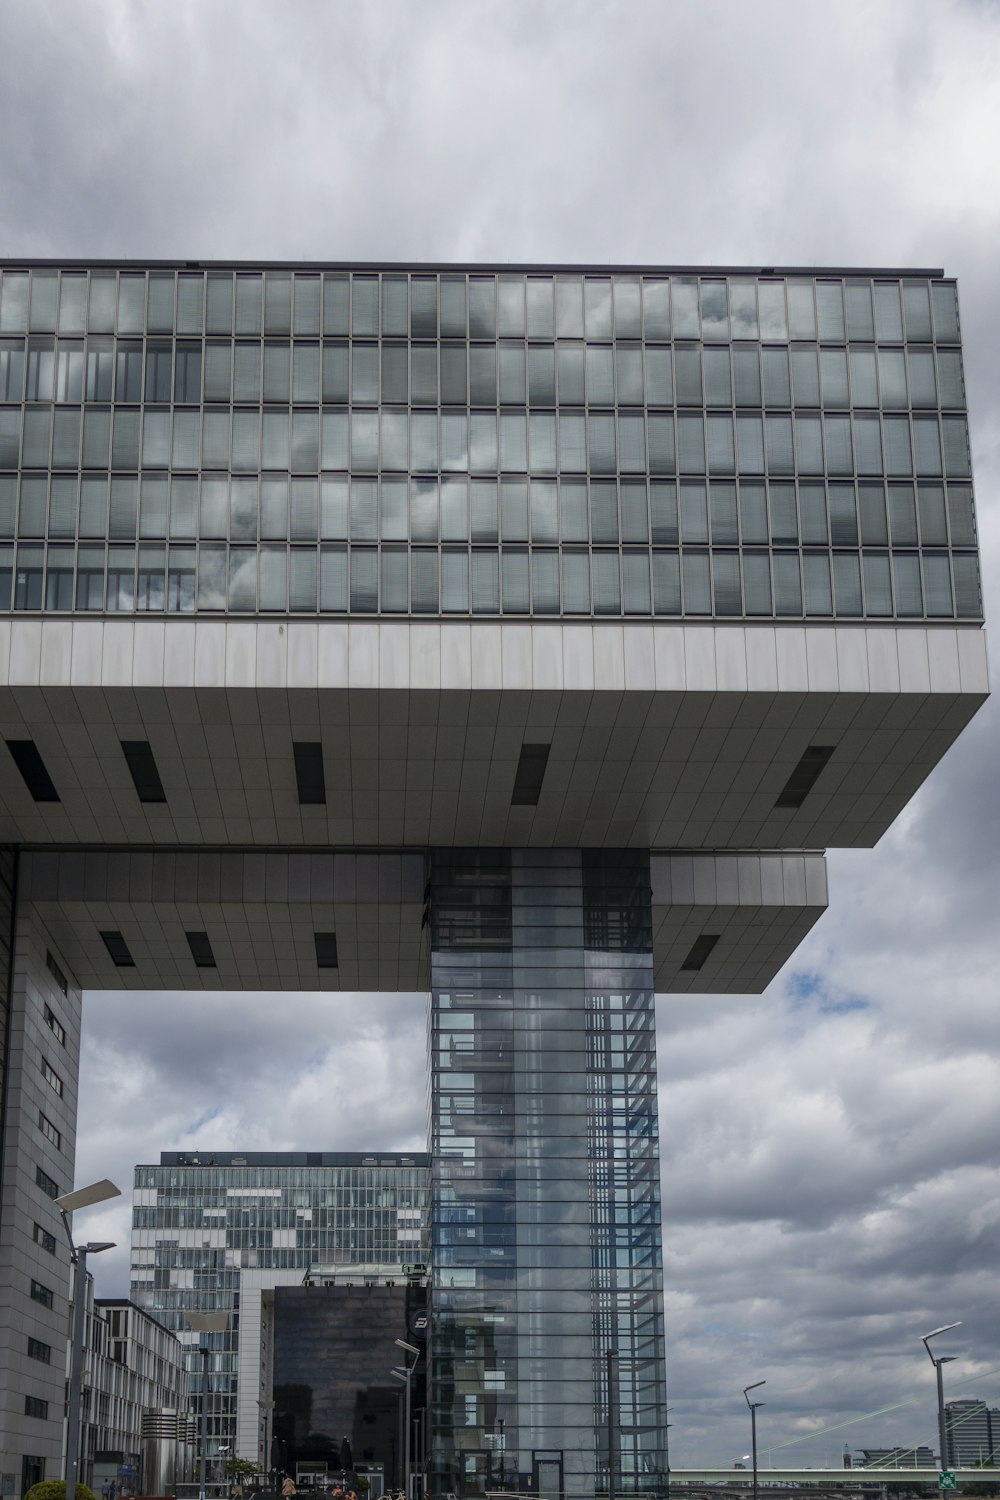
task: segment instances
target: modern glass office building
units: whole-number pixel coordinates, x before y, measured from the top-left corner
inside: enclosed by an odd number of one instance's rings
[[[391,990],[431,994],[429,1484],[433,1492],[653,1490],[665,1481],[666,1438],[652,994],[761,991],[825,909],[825,847],[874,845],[988,694],[956,283],[936,269],[868,269],[43,262],[0,265],[0,829],[11,890],[7,1149],[18,1191],[5,1205],[0,1249],[34,1223],[63,1252],[30,1164],[42,1130],[49,1180],[70,1176],[79,988]],[[51,1463],[54,1437],[28,1430],[0,1372],[9,1472]],[[55,1067],[44,1007],[66,1031],[65,1106],[51,1103],[41,1059]],[[258,1453],[256,1404],[236,1442]],[[29,1298],[27,1275],[14,1288],[10,1334]],[[265,1267],[222,1265],[242,1288]]]
[[[576,274],[171,267],[147,269],[6,269],[0,288],[0,582],[0,609],[55,612],[533,616],[979,619],[980,601],[955,283],[933,276]]]
[[[203,1376],[198,1336],[186,1322],[186,1312],[227,1311],[227,1330],[210,1335],[208,1426],[211,1454],[223,1449],[271,1467],[272,1438],[280,1437],[270,1415],[274,1401],[274,1289],[335,1280],[405,1285],[407,1272],[420,1283],[427,1254],[429,1180],[427,1156],[311,1152],[201,1153],[164,1152],[159,1164],[135,1167],[130,1289],[132,1298],[183,1342],[191,1413],[200,1418]],[[350,1382],[351,1369],[344,1367],[342,1384]],[[401,1316],[399,1332],[405,1337],[406,1319]],[[384,1384],[394,1385],[387,1365]]]

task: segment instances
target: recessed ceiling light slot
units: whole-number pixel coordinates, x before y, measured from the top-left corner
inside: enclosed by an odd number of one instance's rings
[[[811,745],[806,748],[774,804],[776,808],[797,809],[801,807],[806,797],[813,788],[818,778],[834,753],[835,746]]]
[[[537,806],[551,748],[550,744],[524,743],[522,747],[516,771],[511,802],[512,806]]]
[[[100,935],[116,967],[125,968],[132,968],[136,967],[134,960],[126,943],[120,931],[101,931]]]
[[[6,743],[12,757],[29,791],[35,802],[59,802],[60,798],[34,741],[30,739],[8,739]]]
[[[335,933],[329,932],[315,932],[314,936],[317,965],[319,969],[338,969],[337,941]]]
[[[216,968],[217,966],[214,954],[207,933],[203,931],[187,931],[185,935],[192,957],[197,967],[202,968]]]
[[[702,934],[695,941],[680,967],[682,972],[692,972],[699,971],[703,966],[719,941],[719,934]]]
[[[299,801],[301,805],[321,805],[326,803],[326,793],[323,760],[323,748],[321,742],[293,742],[293,750]]]
[[[140,802],[147,803],[166,803],[167,799],[150,744],[144,740],[122,740],[121,747]]]

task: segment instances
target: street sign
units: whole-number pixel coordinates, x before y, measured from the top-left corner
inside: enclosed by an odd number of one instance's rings
[[[956,1474],[952,1471],[942,1469],[939,1474],[938,1485],[940,1491],[952,1491],[956,1489]]]

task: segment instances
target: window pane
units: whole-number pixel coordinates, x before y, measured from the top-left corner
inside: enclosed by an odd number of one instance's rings
[[[743,553],[743,571],[747,615],[768,615],[772,613],[772,602],[769,558],[767,553]]]
[[[934,476],[942,474],[942,462],[937,417],[914,416],[912,421],[914,464],[916,474]]]
[[[565,551],[562,557],[562,583],[563,613],[589,614],[591,610],[590,583],[590,558],[587,552],[577,552]]]
[[[684,483],[681,487],[680,504],[681,528],[681,539],[686,543],[707,543],[709,537],[707,499],[704,483]]]
[[[525,295],[524,278],[514,275],[501,275],[498,281],[498,330],[501,337],[525,337]]]
[[[956,341],[960,338],[956,288],[954,284],[938,283],[932,286],[932,295],[935,331],[936,338],[940,341]]]
[[[844,552],[833,554],[833,577],[837,617],[856,617],[862,615],[860,558],[857,553]]]
[[[758,327],[756,297],[756,284],[752,281],[732,280],[729,286],[732,327],[732,338],[737,339],[758,339]]]
[[[730,356],[729,348],[706,348],[704,352],[704,373],[705,403],[710,406],[731,406],[733,401]],[[649,350],[649,354],[658,355],[667,351]]]
[[[816,336],[816,321],[812,283],[806,282],[789,281],[786,285],[790,337],[794,339],[814,340]]]
[[[640,313],[640,285],[638,277],[616,276],[613,281],[613,293],[615,338],[639,338],[641,334]],[[723,284],[723,299],[725,289]]]
[[[530,597],[529,584],[528,552],[524,550],[504,548],[501,555],[502,599],[504,612],[508,614],[528,614]]]
[[[404,548],[382,548],[380,571],[381,579],[381,612],[406,613],[409,603],[408,550]]]
[[[948,556],[943,554],[934,555],[924,553],[923,558],[923,566],[926,608],[927,615],[931,617],[945,617],[953,614],[950,568]]]
[[[584,403],[584,346],[574,345],[559,345],[557,351],[558,373],[558,398],[561,405],[579,405]],[[666,361],[669,372],[669,349],[657,351]]]
[[[907,341],[929,341],[931,337],[931,327],[929,289],[926,283],[910,283],[903,286],[903,305],[905,332]]]
[[[896,283],[876,283],[874,289],[874,309],[876,334],[879,341],[901,342],[903,337],[900,289]]]
[[[952,546],[972,547],[976,545],[976,533],[971,486],[962,484],[949,484],[948,489],[948,506]]]
[[[376,548],[352,548],[350,556],[350,607],[352,611],[362,613],[373,613],[377,611],[378,603],[378,553]]]
[[[680,563],[679,554],[675,552],[653,551],[652,558],[653,595],[654,610],[658,614],[679,615],[681,610]]]
[[[913,487],[908,485],[896,485],[889,488],[889,501],[890,535],[893,546],[915,545],[917,541],[916,511]]]
[[[704,423],[702,416],[680,414],[677,418],[678,465],[681,472],[705,472]]]
[[[914,553],[892,553],[893,584],[896,606],[896,614],[901,617],[923,616],[923,599],[918,556]]]
[[[698,284],[696,279],[688,277],[679,277],[672,280],[672,317],[673,333],[675,338],[701,338],[699,306]],[[736,316],[736,310],[734,305],[734,323]]]
[[[620,560],[618,551],[595,551],[592,555],[592,581],[593,609],[595,614],[621,614]]]
[[[559,338],[582,338],[584,331],[583,306],[583,282],[577,278],[559,278],[556,283],[556,333]]]
[[[942,485],[930,484],[920,484],[918,488],[918,497],[921,545],[926,546],[946,546],[948,540],[945,513],[944,489]]]
[[[711,598],[710,561],[708,553],[693,553],[685,550],[682,559],[684,610],[685,615],[707,615],[712,613]]]
[[[470,338],[495,339],[497,330],[496,309],[496,285],[493,277],[471,277],[469,285],[469,324]]]
[[[848,282],[845,288],[845,295],[847,318],[847,335],[848,339],[874,340],[874,329],[871,291],[870,285],[866,282]]]
[[[729,340],[729,323],[727,299],[727,286],[724,280],[703,280],[701,286],[702,337],[707,340]]]
[[[650,614],[651,608],[649,552],[645,551],[626,551],[622,555],[622,590],[623,612],[627,614]]]
[[[952,559],[954,577],[956,614],[961,618],[982,618],[982,606],[978,558],[974,556],[955,555]]]
[[[552,279],[529,277],[527,281],[527,333],[529,338],[552,339],[555,335],[555,324],[553,284]]]
[[[860,532],[862,545],[885,545],[888,541],[885,495],[882,485],[860,484],[859,489]]]
[[[766,492],[764,484],[745,480],[739,486],[739,505],[741,536],[744,543],[765,544],[769,538],[767,513]]]
[[[587,340],[611,339],[613,332],[613,315],[610,279],[587,278],[584,283],[585,317],[585,331]]]
[[[259,567],[259,608],[263,611],[275,611],[284,612],[288,609],[287,548],[266,547],[261,549]]]
[[[679,539],[676,485],[672,483],[653,482],[650,487],[650,502],[652,539],[654,543],[676,544]]]
[[[845,325],[842,287],[839,282],[821,281],[816,283],[816,299],[818,335],[820,340],[843,341],[845,337]]]
[[[411,554],[411,609],[413,613],[437,613],[439,608],[439,577],[438,554],[436,550],[416,549]]]
[[[851,397],[853,406],[874,407],[878,406],[878,391],[876,377],[876,356],[874,350],[866,350],[850,349],[849,354]]]
[[[498,614],[500,606],[499,581],[499,556],[496,550],[475,549],[472,554],[472,611],[477,614]]]
[[[321,282],[319,276],[299,273],[294,276],[294,333],[298,336],[318,336],[321,330]]]
[[[775,553],[772,560],[773,572],[774,607],[776,616],[796,616],[802,614],[801,588],[798,555],[793,553]]]
[[[643,284],[642,296],[643,304],[643,335],[646,340],[667,340],[670,336],[669,301],[670,286],[667,280],[646,279]]]
[[[892,605],[889,562],[888,554],[883,553],[864,552],[862,556],[862,563],[866,614],[875,617],[885,617],[892,615]]]
[[[814,348],[793,348],[791,352],[791,372],[793,401],[796,406],[819,406],[819,384],[817,352]]]
[[[717,615],[737,615],[743,613],[739,554],[735,552],[712,552],[712,564],[714,595],[714,610]]]
[[[289,608],[293,611],[314,612],[317,605],[317,556],[314,548],[292,548],[290,554],[289,595]]]
[[[827,554],[807,553],[802,558],[804,599],[804,613],[808,616],[823,616],[832,614],[832,600],[830,570],[830,562]]]
[[[759,406],[762,400],[760,379],[759,352],[757,346],[736,346],[733,350],[733,363],[735,383],[735,397],[737,406]]]

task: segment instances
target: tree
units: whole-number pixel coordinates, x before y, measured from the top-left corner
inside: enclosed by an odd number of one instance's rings
[[[46,1480],[35,1484],[25,1493],[24,1500],[65,1500],[66,1490],[66,1482],[62,1480]],[[78,1482],[75,1486],[75,1493],[79,1500],[96,1500],[93,1491],[88,1487]]]
[[[226,1477],[233,1482],[242,1482],[256,1475],[261,1472],[259,1465],[250,1460],[237,1457],[230,1457],[225,1461],[224,1472]]]

